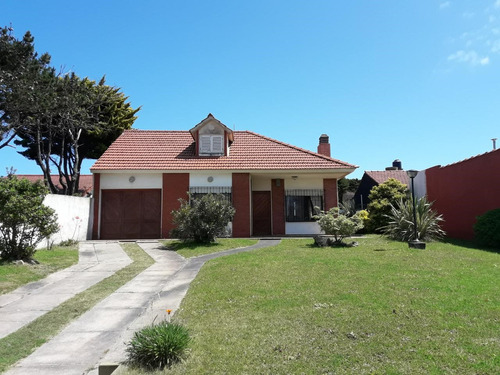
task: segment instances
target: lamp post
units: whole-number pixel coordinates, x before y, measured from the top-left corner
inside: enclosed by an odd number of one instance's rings
[[[408,169],[407,174],[411,180],[411,189],[413,209],[413,215],[414,233],[414,237],[413,241],[409,241],[409,247],[412,248],[421,249],[425,249],[426,245],[425,242],[420,242],[418,238],[417,228],[416,207],[415,201],[414,182],[414,178],[417,176],[418,172],[417,170],[409,170]]]

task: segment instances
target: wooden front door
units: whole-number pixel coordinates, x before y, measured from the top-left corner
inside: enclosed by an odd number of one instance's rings
[[[160,238],[161,224],[161,189],[145,189],[143,190],[102,190],[101,217],[101,228],[100,239],[145,239]]]
[[[271,235],[271,193],[268,191],[254,191],[252,195],[253,207],[253,236],[266,236]]]

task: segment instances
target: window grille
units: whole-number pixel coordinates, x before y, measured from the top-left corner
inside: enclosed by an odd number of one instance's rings
[[[189,191],[191,199],[198,199],[207,194],[212,194],[221,196],[225,200],[232,203],[232,187],[204,186],[198,187],[190,187]]]
[[[322,189],[295,189],[291,190],[286,190],[285,198],[286,202],[286,222],[301,222],[314,221],[313,216],[317,214],[324,209],[324,194]]]

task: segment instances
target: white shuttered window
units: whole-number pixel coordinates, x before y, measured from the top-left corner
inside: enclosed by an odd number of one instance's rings
[[[199,150],[200,154],[223,154],[223,144],[224,144],[222,135],[200,135],[200,148]]]

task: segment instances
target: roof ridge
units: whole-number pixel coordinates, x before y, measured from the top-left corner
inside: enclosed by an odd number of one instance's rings
[[[355,167],[357,168],[358,166],[330,157],[305,149],[284,142],[262,135],[261,134],[250,131],[249,130],[243,132],[246,132],[253,135],[258,136],[264,139],[271,141],[275,143],[280,144],[305,153],[330,161],[334,161],[349,167]]]
[[[142,129],[125,129],[124,132],[166,132],[171,132],[186,133],[190,133],[189,130],[164,130]]]

